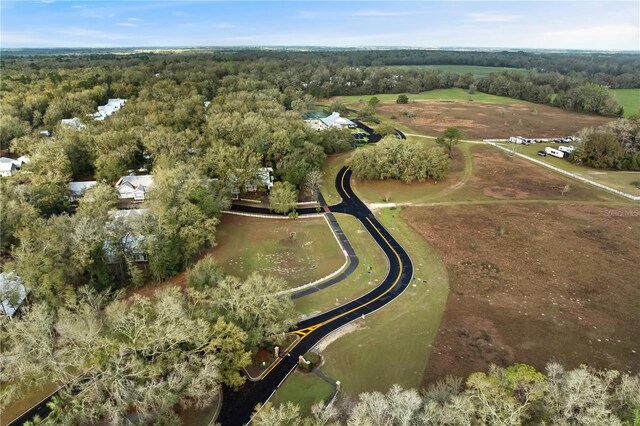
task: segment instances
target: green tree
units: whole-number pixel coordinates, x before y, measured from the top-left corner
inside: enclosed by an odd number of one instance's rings
[[[189,271],[188,278],[188,287],[201,291],[216,286],[223,277],[223,273],[217,265],[212,257],[206,257],[195,264],[193,268]]]
[[[374,96],[370,98],[367,103],[370,107],[372,107],[375,112],[375,109],[378,105],[380,103],[380,99],[375,96]]]
[[[408,104],[409,100],[409,99],[406,95],[402,94],[400,95],[399,95],[396,101],[397,104]]]
[[[285,214],[294,209],[297,202],[297,192],[294,186],[288,182],[275,182],[270,192],[269,197],[270,208],[275,212]]]
[[[452,156],[452,148],[459,143],[463,136],[462,132],[458,128],[452,127],[448,127],[444,132],[442,136],[436,138],[436,142],[440,145],[445,147],[450,157]]]

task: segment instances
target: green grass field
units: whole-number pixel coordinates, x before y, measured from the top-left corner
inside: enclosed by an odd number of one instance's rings
[[[355,271],[344,280],[320,291],[298,299],[294,300],[297,310],[304,315],[325,311],[356,298],[369,291],[381,280],[386,276],[388,270],[386,258],[381,250],[361,223],[354,217],[343,214],[335,214],[336,218],[359,258],[359,263]],[[372,267],[370,279],[368,271],[370,265]],[[371,278],[372,284],[368,284]]]
[[[224,215],[216,233],[217,245],[211,252],[217,263],[228,274],[244,278],[256,271],[266,275],[271,275],[284,278],[291,287],[299,286],[319,279],[337,270],[344,264],[345,258],[332,232],[324,219],[318,218],[291,220],[254,218],[232,215]],[[296,235],[291,238],[292,232]]]
[[[403,93],[408,96],[410,102],[415,101],[470,101],[484,103],[513,104],[523,103],[524,101],[511,98],[498,96],[477,92],[471,96],[466,90],[458,88],[452,88],[448,89],[439,89],[415,94]],[[334,98],[348,105],[350,104],[365,103],[373,96],[377,97],[382,102],[395,102],[401,93],[395,94],[387,94],[344,96]]]
[[[448,292],[448,277],[446,268],[433,248],[401,218],[399,209],[386,209],[376,215],[409,252],[415,267],[415,280],[405,292],[390,304],[361,320],[354,322],[360,328],[333,342],[324,350],[325,364],[323,371],[331,377],[342,382],[344,391],[352,395],[365,391],[386,390],[395,383],[408,387],[419,387],[430,352],[431,345],[435,338],[446,303]]]
[[[640,113],[640,89],[612,89],[611,91],[620,104],[624,107],[624,116],[628,117],[635,114]]]
[[[302,415],[308,415],[312,406],[317,403],[325,400],[330,397],[334,389],[331,385],[314,374],[308,373],[303,373],[296,371],[289,376],[285,382],[276,392],[271,401],[274,405],[290,402],[297,404],[301,409]]]
[[[538,151],[543,150],[547,145],[557,149],[558,144],[548,143],[533,144],[526,146],[505,143],[501,145],[514,150],[520,153],[581,176],[633,195],[640,195],[640,189],[634,184],[640,181],[640,172],[632,172],[605,170],[595,169],[574,164],[565,159],[562,159],[551,156],[541,157],[537,155]],[[594,191],[598,190],[594,188]]]
[[[390,65],[383,68],[398,69],[425,70],[426,69],[438,69],[446,72],[462,74],[471,73],[475,78],[485,76],[491,73],[507,71],[512,71],[523,72],[527,70],[523,68],[490,67],[484,66],[456,65]]]

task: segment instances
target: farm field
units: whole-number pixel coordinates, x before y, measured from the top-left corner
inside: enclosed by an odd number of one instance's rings
[[[394,382],[410,388],[419,386],[441,318],[448,294],[448,282],[446,270],[434,249],[401,219],[399,208],[377,211],[376,216],[403,245],[411,256],[415,267],[414,282],[399,298],[384,308],[369,315],[363,320],[359,320],[336,332],[344,337],[329,336],[321,344],[321,351],[325,358],[324,372],[332,378],[341,381],[344,392],[353,396],[360,392],[377,390],[386,391]]]
[[[574,164],[565,159],[557,158],[549,155],[545,157],[538,156],[537,152],[544,149],[544,147],[550,146],[557,149],[559,144],[549,143],[532,144],[527,146],[504,143],[502,145],[517,152],[550,164],[568,171],[627,193],[633,195],[640,195],[640,172],[635,172],[595,169]]]
[[[522,72],[527,70],[523,68],[494,67],[488,66],[458,65],[390,65],[383,67],[389,69],[419,70],[432,69],[438,69],[445,72],[464,74],[471,73],[475,77],[482,77],[492,73],[509,71],[512,72]]]
[[[421,92],[416,94],[408,93],[385,94],[365,95],[341,96],[328,99],[331,100],[339,100],[348,105],[359,103],[366,103],[370,98],[375,96],[383,103],[395,103],[399,94],[404,94],[408,96],[410,105],[414,101],[466,101],[487,103],[510,104],[526,103],[523,101],[513,98],[498,96],[477,92],[471,95],[466,90],[459,88],[450,88],[448,89],[437,89],[430,91]]]
[[[632,115],[640,113],[640,89],[610,89],[614,96],[623,107],[624,109],[624,116],[628,117]]]
[[[334,214],[348,239],[358,256],[359,263],[356,269],[344,280],[320,291],[294,300],[297,310],[304,316],[325,311],[356,298],[369,291],[386,276],[388,271],[387,260],[379,246],[375,242],[368,232],[357,219],[349,215],[341,214]],[[371,266],[371,279],[368,271]]]
[[[339,269],[345,261],[342,251],[325,220],[321,218],[313,218],[296,220],[256,218],[225,214],[218,228],[216,237],[218,245],[209,252],[225,273],[243,278],[255,272],[284,278],[292,288],[317,280]],[[291,233],[295,233],[295,237],[291,239]]]
[[[434,246],[447,266],[451,290],[446,311],[426,373],[424,385],[450,374],[464,377],[472,371],[485,371],[491,363],[503,365],[519,362],[531,364],[540,369],[550,360],[558,360],[571,369],[582,363],[598,368],[610,368],[638,373],[639,368],[640,318],[637,314],[640,295],[637,279],[637,266],[640,261],[640,207],[629,204],[622,206],[561,204],[561,205],[529,204],[411,207],[403,209],[402,218]]]
[[[457,127],[463,132],[465,139],[506,138],[519,135],[527,137],[554,137],[570,135],[585,127],[602,125],[612,120],[609,118],[575,113],[548,106],[522,102],[500,105],[476,102],[456,102],[434,101],[432,102],[411,102],[405,105],[394,104],[380,104],[377,109],[378,113],[388,117],[395,116],[398,122],[414,129],[421,134],[436,136],[440,134],[448,127]],[[413,118],[406,116],[403,111],[415,114]]]

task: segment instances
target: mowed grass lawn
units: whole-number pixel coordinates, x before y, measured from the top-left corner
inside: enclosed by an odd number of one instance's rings
[[[513,149],[517,152],[552,165],[567,171],[627,193],[633,195],[640,195],[640,172],[633,172],[595,169],[574,164],[565,159],[558,158],[548,155],[544,157],[537,156],[537,152],[543,150],[548,146],[557,149],[559,144],[549,143],[545,143],[533,144],[526,146],[505,143],[500,145]]]
[[[266,219],[224,214],[217,230],[216,238],[218,244],[210,253],[226,274],[245,278],[253,272],[284,278],[291,288],[315,281],[339,269],[345,262],[344,254],[324,218],[293,219]]]
[[[357,329],[331,343],[322,351],[325,358],[324,372],[335,380],[340,380],[344,391],[354,396],[361,392],[377,390],[386,390],[395,383],[408,387],[419,387],[422,379],[427,361],[445,308],[448,292],[448,277],[446,269],[434,249],[400,217],[400,209],[386,209],[375,214],[395,237],[401,242],[412,258],[415,270],[415,280],[404,293],[388,305],[360,320],[356,321]]]
[[[628,117],[635,114],[640,113],[640,89],[612,89],[611,91],[620,104],[624,107],[624,116]]]
[[[464,74],[471,73],[475,77],[482,77],[492,73],[508,71],[524,72],[527,69],[521,68],[494,67],[484,66],[459,65],[390,65],[383,68],[396,69],[424,70],[429,69],[438,69],[445,72]]]
[[[415,94],[407,93],[403,93],[409,97],[409,102],[416,101],[444,100],[447,101],[471,101],[484,103],[515,104],[524,103],[524,101],[506,97],[498,96],[477,92],[473,95],[469,94],[466,90],[458,88],[452,88],[448,89],[438,89]],[[386,94],[364,95],[345,96],[335,97],[334,99],[339,100],[346,104],[366,103],[373,96],[377,97],[381,102],[386,103],[396,102],[397,98],[401,93],[395,94]]]
[[[323,312],[354,299],[366,293],[375,287],[386,275],[388,271],[388,266],[386,257],[379,246],[364,227],[355,217],[344,214],[334,214],[348,239],[358,256],[359,263],[356,269],[344,280],[320,291],[294,300],[297,309],[301,314],[306,316],[315,313]],[[371,277],[369,273],[369,267],[371,267]]]
[[[291,374],[280,388],[276,392],[270,402],[275,405],[279,405],[288,402],[296,403],[301,409],[302,415],[309,415],[311,407],[317,403],[325,400],[331,396],[333,389],[331,385],[314,374],[295,371]]]

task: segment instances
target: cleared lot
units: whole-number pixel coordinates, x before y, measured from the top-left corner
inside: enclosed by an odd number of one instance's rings
[[[447,267],[451,289],[443,321],[425,375],[425,382],[431,382],[448,374],[464,376],[471,372],[485,370],[491,362],[503,365],[523,361],[542,369],[548,360],[558,360],[570,367],[585,363],[595,367],[637,372],[640,368],[640,290],[637,271],[640,258],[640,206],[618,206],[511,204],[506,205],[407,208],[403,212],[404,219],[431,244],[435,246]]]

